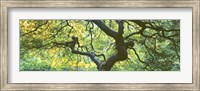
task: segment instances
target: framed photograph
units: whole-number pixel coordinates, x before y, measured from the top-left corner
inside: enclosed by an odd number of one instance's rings
[[[151,90],[183,90],[200,91],[199,79],[200,75],[199,66],[199,46],[200,32],[199,28],[200,14],[199,10],[200,4],[199,0],[174,1],[162,0],[155,1],[149,0],[141,0],[137,1],[133,0],[128,1],[124,0],[108,1],[101,0],[97,1],[85,0],[87,1],[71,0],[60,0],[56,1],[48,0],[1,0],[1,5],[0,54],[1,52],[0,61],[0,67],[1,91],[20,90],[69,90],[90,90],[92,91],[101,90],[105,91],[110,90]]]

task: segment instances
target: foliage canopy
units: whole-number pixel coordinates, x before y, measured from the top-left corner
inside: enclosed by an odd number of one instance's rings
[[[111,71],[176,71],[180,70],[180,20],[20,20],[20,70],[23,71]]]

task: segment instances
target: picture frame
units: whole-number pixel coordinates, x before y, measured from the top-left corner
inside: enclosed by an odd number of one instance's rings
[[[59,90],[69,90],[67,91],[76,90],[84,90],[88,91],[103,90],[103,91],[110,90],[171,90],[175,91],[178,90],[182,90],[199,91],[200,89],[199,79],[200,77],[200,62],[199,64],[200,58],[199,60],[200,54],[200,46],[199,42],[200,36],[200,29],[199,31],[200,22],[199,24],[200,18],[200,0],[175,0],[177,1],[160,0],[156,1],[152,0],[117,0],[113,1],[99,0],[90,1],[92,0],[83,0],[85,1],[79,0],[59,0],[55,1],[51,0],[39,0],[41,1],[35,0],[1,0],[1,16],[0,21],[1,19],[0,30],[0,65],[1,63],[0,70],[0,77],[1,81],[0,90],[4,91],[15,90],[54,90],[52,91]],[[115,84],[109,83],[72,83],[62,83],[56,84],[58,83],[30,83],[32,84],[26,83],[15,84],[13,83],[8,83],[8,53],[9,55],[8,46],[8,9],[11,8],[18,8],[16,7],[25,8],[27,7],[32,8],[50,8],[48,7],[55,8],[64,8],[62,7],[69,8],[73,7],[82,8],[116,8],[114,7],[123,8],[163,8],[192,8],[192,17],[193,21],[192,28],[193,26],[192,37],[192,72],[192,83],[157,83],[153,84],[147,83],[119,83]]]

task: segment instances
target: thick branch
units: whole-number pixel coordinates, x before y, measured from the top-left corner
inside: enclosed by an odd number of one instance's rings
[[[135,23],[141,27],[145,27],[145,23],[144,23],[140,20],[129,20]]]
[[[123,31],[124,29],[123,23],[125,23],[121,20],[119,20],[118,23],[118,34],[121,35],[125,32]]]
[[[112,66],[116,63],[115,62],[124,60],[128,58],[127,48],[125,42],[124,44],[124,40],[122,36],[118,36],[118,38],[116,40],[116,46],[117,54],[110,56],[107,60],[104,66],[103,65],[103,70],[109,71],[110,69],[111,71]],[[127,46],[129,46],[128,44]]]
[[[101,70],[102,64],[97,58],[96,60],[95,54],[92,52],[83,52],[76,50],[75,51],[75,46],[78,42],[78,38],[76,37],[72,37],[73,41],[69,42],[66,42],[66,45],[70,45],[70,49],[71,49],[73,54],[77,54],[84,55],[90,57],[91,60],[97,65],[97,69],[100,70]]]
[[[123,28],[123,23],[122,21],[118,21],[119,29],[118,27],[118,32],[116,32],[113,30],[112,30],[103,23],[102,21],[98,20],[92,20],[92,22],[93,22],[103,31],[109,36],[114,38],[116,43],[116,46],[117,54],[110,56],[107,60],[102,69],[107,71],[111,70],[112,66],[116,63],[115,62],[124,60],[128,58],[127,48],[125,43],[124,40],[123,35],[122,37],[124,26]]]
[[[90,20],[94,23],[103,31],[109,36],[115,38],[117,38],[118,35],[119,34],[108,27],[100,20]]]

